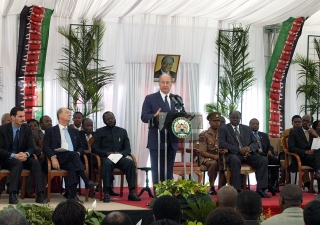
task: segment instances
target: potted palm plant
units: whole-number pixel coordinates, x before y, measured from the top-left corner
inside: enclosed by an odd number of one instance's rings
[[[61,85],[68,93],[73,103],[68,107],[73,111],[82,111],[84,117],[101,110],[101,105],[100,105],[103,93],[103,87],[112,82],[114,74],[110,72],[113,66],[101,66],[103,60],[99,59],[99,52],[102,46],[102,41],[106,28],[102,20],[94,20],[92,25],[87,25],[88,21],[84,20],[82,24],[78,25],[63,26],[59,26],[58,32],[69,40],[69,46],[63,46],[63,58],[58,62],[62,65],[57,71],[58,79]]]
[[[248,61],[249,51],[248,53],[249,41],[249,27],[244,28],[240,26],[241,27],[235,27],[231,30],[220,30],[216,42],[219,52],[219,69],[223,74],[219,74],[217,100],[213,103],[209,103],[205,105],[205,109],[208,114],[214,111],[220,112],[224,116],[228,116],[230,112],[237,109],[241,103],[243,94],[255,83],[254,73],[253,68],[249,66],[250,61]]]

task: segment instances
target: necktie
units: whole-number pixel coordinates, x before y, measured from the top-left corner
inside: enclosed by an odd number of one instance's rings
[[[306,138],[309,143],[309,133],[306,129],[305,134]]]
[[[168,101],[168,97],[166,94],[165,99],[165,112],[169,112],[170,111],[170,107]]]
[[[240,133],[239,132],[236,126],[235,128],[234,128],[237,140],[239,144],[239,148],[242,148],[243,146],[241,139]]]
[[[19,131],[19,128],[16,132],[13,143],[13,153],[17,153],[18,151],[19,136],[20,129]]]
[[[65,138],[68,145],[68,150],[73,151],[74,151],[72,142],[70,136],[70,135],[67,128],[65,126],[64,130]]]
[[[258,136],[258,132],[254,132],[254,134],[258,143],[260,151],[261,149],[262,151],[262,146],[259,135]]]

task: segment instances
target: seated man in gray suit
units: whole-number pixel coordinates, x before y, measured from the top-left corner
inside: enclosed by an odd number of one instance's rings
[[[241,168],[241,163],[243,162],[247,163],[251,166],[256,169],[257,193],[263,198],[269,198],[271,197],[264,192],[267,187],[268,181],[267,182],[268,159],[262,156],[256,152],[258,148],[258,144],[252,132],[250,127],[245,125],[239,124],[241,119],[241,113],[238,111],[234,111],[229,114],[230,123],[224,126],[219,127],[219,148],[223,148],[228,150],[227,159],[231,172],[231,183],[238,192],[241,192],[241,176],[240,172]]]

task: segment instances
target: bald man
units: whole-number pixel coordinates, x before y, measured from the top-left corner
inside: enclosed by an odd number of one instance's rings
[[[11,122],[11,117],[9,113],[4,113],[6,114],[3,114],[1,121],[1,125],[3,125]]]
[[[232,186],[224,186],[218,190],[217,195],[217,206],[220,207],[229,207],[234,208],[236,207],[236,203],[238,195],[238,193],[236,189]]]

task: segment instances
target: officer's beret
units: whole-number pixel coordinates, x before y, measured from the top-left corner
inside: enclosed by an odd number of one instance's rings
[[[213,112],[209,114],[208,113],[207,120],[209,121],[213,120],[218,121],[220,121],[221,115],[221,113],[217,112]]]

